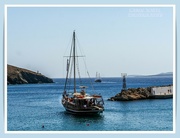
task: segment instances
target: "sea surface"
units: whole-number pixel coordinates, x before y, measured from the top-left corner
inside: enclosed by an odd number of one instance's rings
[[[54,79],[55,83],[49,84],[34,84],[12,85],[8,85],[7,98],[7,130],[10,131],[173,131],[173,99],[153,99],[130,101],[108,101],[107,99],[115,95],[121,91],[122,85],[122,78],[102,78],[102,83],[95,83],[93,78],[92,81],[94,90],[102,95],[104,99],[105,107],[105,111],[101,114],[97,116],[89,117],[91,116],[77,116],[66,113],[61,103],[62,93],[63,92],[65,79]],[[167,76],[152,77],[127,77],[127,87],[131,88],[168,85],[173,83],[173,78]],[[87,93],[93,93],[92,87],[88,85],[89,80],[85,78],[80,81],[85,82],[89,89],[87,89]]]

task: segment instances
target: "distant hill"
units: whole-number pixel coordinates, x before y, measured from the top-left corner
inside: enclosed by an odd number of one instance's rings
[[[45,76],[40,73],[35,72],[25,69],[17,67],[11,65],[7,65],[7,83],[10,84],[28,84],[43,83],[53,83],[53,80]]]
[[[164,73],[161,73],[153,75],[128,75],[128,77],[169,77],[173,76],[173,72],[168,72]]]
[[[161,73],[156,75],[173,75],[173,72],[167,72],[165,73]]]
[[[173,76],[173,72],[165,72],[167,73],[162,73],[154,75],[148,75],[151,76]]]

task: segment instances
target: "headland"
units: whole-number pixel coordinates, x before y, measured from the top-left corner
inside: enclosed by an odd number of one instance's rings
[[[30,84],[45,83],[53,83],[53,80],[52,79],[45,76],[38,72],[35,72],[25,69],[10,65],[7,65],[7,82],[8,86],[10,84]]]

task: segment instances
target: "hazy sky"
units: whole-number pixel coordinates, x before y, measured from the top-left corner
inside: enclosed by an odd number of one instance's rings
[[[140,75],[157,74],[163,72],[173,72],[173,13],[172,8],[161,8],[157,7],[153,8],[141,7],[88,7],[45,7],[36,7],[38,8],[28,7],[24,8],[20,7],[12,7],[8,9],[7,17],[8,21],[7,26],[7,38],[8,42],[7,49],[7,63],[16,66],[40,72],[46,76],[54,78],[65,77],[65,58],[62,57],[69,53],[68,48],[71,44],[73,30],[76,30],[76,32],[80,46],[84,51],[86,63],[91,76],[91,77],[95,77],[96,71],[100,72],[102,77],[119,77],[125,72],[130,75]]]

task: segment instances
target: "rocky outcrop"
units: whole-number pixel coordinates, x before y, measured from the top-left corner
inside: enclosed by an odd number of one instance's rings
[[[7,65],[7,83],[10,84],[28,84],[43,83],[53,83],[53,80],[45,76],[40,73],[31,71],[26,69],[16,67],[11,65]]]
[[[126,90],[122,90],[121,92],[117,94],[113,97],[112,97],[109,99],[107,100],[116,101],[123,101],[136,100],[145,99],[149,98],[151,89],[151,87],[147,87],[149,88],[130,88]]]

